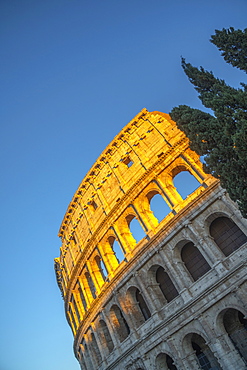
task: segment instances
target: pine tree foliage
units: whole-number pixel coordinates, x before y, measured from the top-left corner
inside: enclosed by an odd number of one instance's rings
[[[232,27],[228,29],[216,30],[214,35],[212,35],[210,41],[217,46],[220,51],[222,51],[221,55],[222,55],[226,62],[229,63],[238,68],[245,71],[247,74],[247,27],[244,31],[240,30],[236,30]]]
[[[182,105],[173,109],[170,114],[173,120],[177,122],[179,128],[184,131],[190,140],[191,148],[199,154],[205,156],[205,161],[204,170],[209,173],[220,179],[222,187],[226,189],[232,199],[238,203],[243,216],[247,218],[247,87],[244,83],[242,89],[236,89],[226,84],[224,80],[221,80],[215,77],[212,72],[208,72],[201,67],[199,68],[194,67],[189,63],[182,59],[182,66],[190,81],[198,92],[201,100],[204,106],[212,110],[214,115]],[[225,35],[232,37],[233,31],[228,32],[216,31],[216,37],[221,32]],[[245,56],[245,60],[247,56],[247,50]]]

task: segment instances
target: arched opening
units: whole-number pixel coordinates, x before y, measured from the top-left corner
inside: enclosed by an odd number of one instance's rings
[[[74,296],[72,294],[71,299],[71,303],[73,308],[74,308],[73,312],[76,316],[78,322],[80,322],[80,314],[78,306],[78,303]]]
[[[189,242],[184,245],[184,246],[181,251],[181,257],[188,271],[192,277],[195,282],[197,280],[210,270],[210,267],[208,263],[200,252],[195,246],[193,242]]]
[[[211,370],[212,368],[209,360],[205,353],[202,349],[197,343],[193,342],[192,343],[192,347],[195,352],[197,359],[199,363],[201,369],[206,370]]]
[[[247,242],[247,237],[237,225],[230,219],[226,217],[218,217],[211,223],[210,228],[210,234],[214,239],[215,242],[224,254],[226,256],[228,256],[243,245],[243,244]]]
[[[91,369],[89,370],[93,369],[93,366],[91,356],[89,352],[87,344],[83,342],[81,345],[84,347],[84,357],[86,364],[86,368]]]
[[[127,304],[131,317],[134,322],[135,326],[138,327],[151,317],[151,314],[146,302],[143,297],[138,288],[134,286],[133,286],[128,289],[128,290],[126,294]]]
[[[158,193],[151,193],[147,195],[150,203],[150,208],[154,215],[160,223],[168,214],[169,214],[171,210],[166,202],[162,196]]]
[[[114,346],[110,333],[106,324],[104,320],[100,320],[98,326],[98,334],[100,338],[100,341],[103,346],[108,349],[109,353],[113,352]]]
[[[122,161],[129,169],[133,164],[134,163],[131,159],[130,156],[126,156],[126,157],[122,159]]]
[[[181,196],[184,199],[193,192],[201,185],[197,179],[188,171],[183,171],[179,173],[173,178],[174,187],[175,186],[178,192]]]
[[[86,364],[84,358],[84,357],[82,354],[79,361],[80,362],[81,368],[83,370],[87,370]]]
[[[87,368],[86,364],[82,350],[82,345],[80,345],[79,348],[78,355],[78,359],[81,366],[81,369],[83,370],[87,370]]]
[[[92,295],[94,299],[95,297],[96,299],[96,290],[92,279],[90,274],[88,273],[90,272],[85,272],[85,277],[87,281],[89,287]]]
[[[223,319],[223,324],[227,333],[233,344],[236,349],[240,355],[247,365],[247,321],[244,316],[241,312],[235,309],[231,308],[228,308],[224,314]]]
[[[108,240],[114,253],[116,258],[117,258],[118,263],[121,263],[125,258],[124,251],[123,251],[121,246],[119,242],[113,237],[109,237],[109,239]]]
[[[159,287],[167,301],[168,302],[172,301],[172,300],[178,296],[178,292],[172,281],[169,276],[165,271],[163,267],[160,266],[157,270],[156,273],[156,280],[159,285]]]
[[[146,235],[142,227],[136,217],[134,217],[130,216],[126,218],[129,228],[129,229],[133,237],[136,241],[136,243],[137,243],[145,237]]]
[[[159,370],[177,370],[177,368],[174,363],[172,358],[168,355],[164,353],[160,353],[156,358],[156,369]]]
[[[92,355],[92,357],[94,361],[97,365],[98,367],[102,360],[102,359],[98,346],[98,345],[96,341],[94,333],[90,333],[92,334],[89,336],[90,340],[90,351]]]
[[[85,297],[80,286],[78,287],[78,291],[81,301],[81,302],[85,311],[87,311],[87,305]]]
[[[216,358],[210,348],[206,342],[203,337],[195,333],[190,333],[192,334],[188,334],[186,340],[188,344],[188,348],[191,353],[193,353],[197,361],[199,368],[203,370],[220,370],[221,368]]]
[[[127,338],[130,333],[130,330],[128,325],[120,309],[117,305],[113,305],[110,310],[110,318],[111,322],[115,329],[118,336],[120,342],[122,342]]]
[[[95,261],[98,267],[100,273],[103,280],[105,281],[107,276],[108,276],[108,273],[104,263],[102,259],[98,254],[95,258]]]
[[[138,289],[136,289],[136,295],[135,293],[136,299],[137,303],[138,302],[140,310],[141,310],[143,316],[145,321],[149,319],[151,316],[151,314],[147,305],[142,295]]]
[[[77,328],[76,315],[72,305],[71,304],[70,302],[68,313],[69,313],[70,321],[70,325],[72,328],[73,326],[76,331]]]
[[[152,265],[150,268],[146,277],[146,285],[153,291],[149,292],[152,294],[152,299],[155,307],[160,308],[164,306],[167,302],[167,300],[164,295],[160,287],[160,283],[158,282],[157,281],[156,275],[157,271],[161,266],[159,265]]]

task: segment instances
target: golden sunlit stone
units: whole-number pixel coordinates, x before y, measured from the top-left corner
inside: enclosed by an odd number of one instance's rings
[[[209,369],[245,369],[247,337],[244,327],[246,311],[246,296],[243,291],[246,283],[243,252],[246,247],[246,221],[241,216],[236,206],[212,176],[204,173],[198,155],[189,149],[189,141],[167,114],[143,110],[128,123],[107,147],[85,177],[70,203],[59,230],[62,243],[60,257],[55,259],[55,268],[58,284],[64,298],[67,318],[75,337],[74,350],[82,369],[182,369],[200,369],[202,359],[209,362]],[[174,178],[183,171],[197,180],[198,186],[184,198],[174,184]],[[150,204],[158,194],[169,211],[160,222]],[[138,243],[130,230],[133,220],[139,223],[145,235]],[[244,342],[242,350],[238,348],[237,335]],[[122,262],[118,256],[118,252],[123,255]],[[216,239],[221,232],[221,240]]]

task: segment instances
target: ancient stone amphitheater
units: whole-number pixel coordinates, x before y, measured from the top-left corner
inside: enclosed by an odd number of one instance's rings
[[[64,299],[66,316],[74,335],[74,351],[82,370],[129,369],[133,370],[172,369],[215,369],[238,370],[247,368],[247,320],[246,271],[247,223],[216,179],[204,173],[199,158],[189,147],[189,141],[167,114],[143,109],[115,138],[104,151],[83,180],[69,205],[59,232],[61,239],[60,257],[55,259],[55,269],[58,284]],[[186,188],[192,181],[187,182],[187,176],[194,180],[194,189]],[[177,186],[176,178],[183,176]]]

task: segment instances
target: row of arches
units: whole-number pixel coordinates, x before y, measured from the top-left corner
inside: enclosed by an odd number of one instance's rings
[[[156,181],[152,182],[157,184],[158,188],[152,192],[147,195],[149,202],[151,201],[151,211],[157,211],[157,218],[161,220],[171,211],[171,207],[173,203],[167,193],[174,193],[172,197],[182,200],[186,199],[192,192],[200,186],[203,181],[204,177],[202,173],[198,174],[198,168],[196,172],[193,168],[189,167],[187,163],[181,164],[179,161],[179,165],[175,166],[172,170],[168,177],[169,177],[166,192],[162,191],[162,186]],[[94,199],[86,204],[91,206],[89,209],[93,215],[96,211],[100,209],[101,202],[94,197]],[[160,205],[160,201],[162,204],[164,209],[162,211]],[[155,195],[161,195],[158,196],[151,200]],[[134,164],[131,160],[129,163]],[[167,196],[163,197],[164,193]]]
[[[94,254],[84,267],[83,271],[78,280],[77,285],[73,292],[69,313],[74,330],[78,327],[85,314],[90,307],[91,303],[97,296],[109,275],[103,259],[98,250],[95,250]],[[222,258],[228,256],[240,247],[247,242],[247,237],[234,221],[225,216],[221,216],[214,219],[209,226],[209,234],[215,244],[222,254]],[[182,263],[180,269],[183,276],[188,276],[192,284],[193,283],[210,271],[212,264],[204,250],[195,245],[193,241],[189,240],[185,240],[182,245],[180,244],[179,248],[175,249],[177,255],[175,260]],[[157,265],[153,265],[149,270],[147,277],[152,284],[152,289],[161,305],[169,302],[179,295],[179,291],[184,288],[178,283],[177,278],[173,276],[174,272],[169,270],[166,266]],[[150,316],[150,308],[144,308],[144,302],[149,300],[151,297],[143,298],[139,293],[135,293],[136,295],[132,303],[138,303],[142,311],[145,312],[144,317]],[[111,258],[111,263],[113,268],[118,268],[118,263],[114,249],[110,246],[116,244],[116,240],[112,237],[109,244],[108,259]]]
[[[116,228],[112,227],[110,234],[117,239],[120,245],[120,262],[126,254],[132,250],[138,242],[144,238],[149,230],[154,230],[160,222],[170,214],[172,218],[171,212],[175,213],[174,206],[181,203],[203,183],[204,178],[202,174],[199,175],[185,163],[181,164],[181,158],[171,171],[167,179],[162,178],[151,181],[135,200],[133,204],[129,205],[122,215],[120,219],[116,221]],[[81,246],[85,242],[83,238],[87,233],[84,229],[73,227],[72,232],[70,235],[65,248],[61,255],[63,281],[65,285],[70,274],[70,270],[74,267],[76,260],[80,254],[81,250]],[[95,224],[95,219],[96,215],[91,214],[91,220],[81,220],[86,228],[90,227],[90,223]],[[98,206],[94,208],[94,212],[98,211],[102,212],[102,207]],[[84,218],[87,216],[84,211]],[[87,237],[87,241],[91,231]]]
[[[164,351],[158,353],[158,348],[153,354],[152,365],[152,369],[161,370],[176,370],[184,368],[208,370],[219,370],[224,369],[227,362],[230,369],[235,364],[235,368],[244,369],[247,364],[247,321],[243,313],[237,309],[230,307],[221,311],[215,320],[221,333],[218,338],[209,338],[205,333],[197,332],[189,332],[182,338],[180,338],[181,348],[174,348],[168,352]],[[110,316],[108,326],[104,320],[100,319],[93,333],[92,327],[89,329],[90,333],[82,341],[79,347],[78,358],[83,370],[88,370],[97,369],[100,365],[106,354],[106,346],[108,355],[114,350],[114,343],[111,337],[110,331],[107,326],[111,327],[116,326],[123,317],[116,309],[113,305],[111,309],[116,317]],[[224,355],[228,357],[230,352],[231,361],[224,359]],[[145,370],[149,368],[144,365],[138,370]],[[126,329],[126,336],[128,327],[125,321]]]

